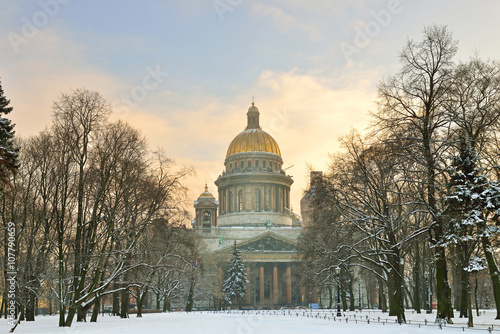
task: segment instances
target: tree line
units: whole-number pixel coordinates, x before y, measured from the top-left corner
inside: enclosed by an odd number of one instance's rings
[[[3,293],[0,311],[7,318],[9,302],[15,304],[15,317],[21,320],[33,321],[39,302],[43,300],[53,313],[59,311],[59,326],[70,326],[74,320],[83,321],[92,308],[91,321],[96,321],[104,299],[112,303],[112,314],[128,317],[131,300],[134,298],[140,317],[145,296],[150,291],[155,292],[157,308],[162,300],[165,310],[170,307],[170,302],[188,289],[198,248],[196,242],[184,225],[189,215],[184,208],[185,195],[184,178],[193,171],[189,168],[180,168],[160,149],[152,151],[141,133],[123,121],[111,122],[108,117],[111,112],[110,104],[100,93],[83,88],[64,93],[53,103],[52,125],[34,136],[27,138],[14,138],[13,125],[3,116],[13,110],[0,87],[0,179],[1,185],[0,200],[2,244],[1,251]],[[15,261],[15,297],[13,303],[7,293],[8,280],[13,274],[8,259],[10,245],[14,247]],[[13,224],[15,232],[9,245],[9,228]]]
[[[500,64],[496,61],[482,59],[476,54],[467,61],[456,61],[457,42],[445,26],[425,27],[421,41],[409,40],[399,55],[400,71],[381,81],[378,88],[377,109],[371,113],[371,127],[364,136],[354,129],[340,139],[342,151],[332,155],[328,171],[320,178],[311,181],[311,190],[305,195],[312,208],[314,223],[301,239],[304,262],[301,280],[311,286],[332,286],[336,279],[334,268],[340,265],[344,305],[351,299],[350,309],[354,309],[354,281],[375,282],[379,287],[379,307],[397,317],[400,323],[405,322],[404,305],[410,305],[419,312],[428,297],[424,284],[425,273],[430,274],[428,284],[433,284],[437,306],[437,321],[453,322],[453,305],[473,326],[472,301],[472,275],[477,278],[477,274],[487,271],[497,308],[497,319],[500,319],[500,282],[497,262],[498,228],[500,213],[499,123],[500,113]]]

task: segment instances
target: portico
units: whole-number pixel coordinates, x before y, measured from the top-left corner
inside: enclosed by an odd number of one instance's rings
[[[300,304],[300,289],[292,274],[299,259],[296,250],[296,241],[279,235],[270,231],[248,240],[236,244],[241,253],[243,261],[246,267],[248,283],[247,292],[244,304],[251,305],[268,306]],[[215,252],[229,257],[233,247],[227,247]]]

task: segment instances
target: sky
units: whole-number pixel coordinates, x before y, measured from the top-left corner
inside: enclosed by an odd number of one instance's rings
[[[434,24],[447,26],[459,44],[458,61],[465,61],[475,53],[485,59],[500,59],[500,1],[414,0],[278,0],[260,1],[238,0],[106,0],[0,0],[0,78],[5,94],[14,110],[9,116],[16,125],[16,136],[28,137],[36,134],[52,123],[52,104],[60,95],[81,87],[100,92],[113,106],[112,120],[122,119],[142,131],[152,149],[160,147],[180,166],[192,166],[196,172],[187,179],[189,208],[204,188],[205,181],[213,194],[217,193],[214,182],[222,171],[227,149],[231,140],[246,127],[246,113],[253,99],[260,112],[260,122],[263,129],[274,137],[279,144],[287,173],[294,177],[291,194],[293,211],[300,212],[300,199],[308,183],[309,168],[327,170],[330,154],[339,151],[338,138],[354,128],[362,132],[369,126],[369,111],[376,111],[377,87],[381,80],[396,73],[400,67],[398,55],[408,40],[421,40],[424,27]]]

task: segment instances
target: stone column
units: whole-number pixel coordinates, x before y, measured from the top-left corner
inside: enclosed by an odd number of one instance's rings
[[[281,270],[281,280],[282,290],[281,301],[282,303],[286,302],[287,288],[286,269],[282,267]]]
[[[219,209],[221,214],[225,213],[224,212],[223,199],[221,190],[219,188],[218,193],[218,198],[220,202],[220,206]]]
[[[281,187],[279,187],[278,194],[278,202],[279,210],[277,211],[282,212],[283,212],[283,206],[284,208],[283,199],[283,191]]]
[[[239,210],[238,202],[239,196],[238,198],[239,194],[238,191],[239,191],[237,187],[235,186],[234,185],[233,196],[233,212],[238,212]]]
[[[262,304],[264,300],[264,267],[262,263],[260,265],[260,290],[259,303],[261,303]]]
[[[247,266],[246,271],[248,282],[246,290],[246,296],[245,303],[247,304],[251,304],[251,297],[252,293],[251,288],[251,271],[249,266],[248,268]]]
[[[286,275],[287,293],[286,300],[287,304],[291,304],[292,298],[292,290],[291,283],[292,279],[291,272],[291,264],[287,264],[286,271]]]
[[[291,210],[290,195],[290,190],[288,187],[286,191],[287,195],[287,207]]]
[[[273,303],[276,304],[278,303],[278,270],[277,265],[275,262],[273,265]]]

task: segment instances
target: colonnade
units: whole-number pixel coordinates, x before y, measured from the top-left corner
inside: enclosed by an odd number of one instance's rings
[[[291,263],[283,262],[273,262],[269,263],[265,262],[261,262],[247,265],[247,277],[249,281],[245,300],[245,304],[261,305],[282,304],[292,304],[292,268]]]
[[[223,189],[219,188],[219,198],[221,201],[220,213],[223,214],[244,211],[259,211],[280,212],[284,212],[284,208],[290,208],[290,188],[283,185],[271,185],[263,183],[262,184],[256,183],[249,186],[236,185],[227,187]],[[258,196],[256,193],[258,190]]]

